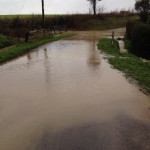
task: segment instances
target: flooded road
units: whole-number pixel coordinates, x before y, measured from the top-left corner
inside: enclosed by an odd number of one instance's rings
[[[85,39],[72,39],[59,41],[42,46],[24,56],[0,66],[0,150],[150,150],[150,98],[139,91],[139,88],[134,85],[130,84],[120,72],[111,68],[111,67],[97,49],[97,38]]]

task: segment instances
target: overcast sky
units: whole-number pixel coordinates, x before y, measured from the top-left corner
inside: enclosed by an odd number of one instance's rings
[[[85,13],[89,12],[89,2],[86,0],[45,0],[45,10],[46,14],[58,14],[75,13]],[[41,13],[41,0],[0,0],[0,14],[26,14],[37,13]],[[105,11],[109,11],[118,9],[119,10],[125,8],[125,9],[132,8],[134,7],[135,1],[136,0],[102,0],[104,1],[98,3],[101,5],[104,5],[105,9]]]

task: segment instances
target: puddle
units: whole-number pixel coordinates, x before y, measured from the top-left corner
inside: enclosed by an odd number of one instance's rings
[[[0,150],[47,150],[51,149],[56,150],[75,150],[80,149],[85,150],[92,149],[97,150],[101,148],[106,149],[116,149],[116,145],[119,144],[123,146],[120,140],[116,142],[114,138],[118,136],[123,139],[124,135],[120,132],[113,125],[121,126],[122,121],[118,121],[116,118],[122,114],[122,120],[126,116],[132,120],[137,120],[142,123],[142,126],[149,124],[149,107],[150,101],[149,97],[140,92],[137,87],[129,83],[117,70],[113,70],[97,49],[97,40],[79,40],[72,39],[68,40],[63,40],[42,46],[24,56],[10,62],[4,65],[0,66]],[[149,137],[150,133],[146,128],[143,135]],[[136,133],[141,126],[137,126],[135,131]],[[136,142],[131,143],[133,149]],[[142,139],[144,143],[144,139],[140,136],[137,140]],[[107,145],[108,141],[110,141],[111,145]],[[122,130],[126,127],[123,125]],[[150,146],[149,142],[146,146]],[[130,127],[130,121],[128,125]]]

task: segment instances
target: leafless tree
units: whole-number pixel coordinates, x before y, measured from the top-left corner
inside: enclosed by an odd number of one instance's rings
[[[103,14],[105,10],[106,9],[104,5],[102,5],[98,7],[98,12],[96,13],[100,14]]]
[[[89,1],[92,7],[94,15],[96,16],[97,10],[97,4],[99,1],[103,1],[101,0],[86,0]]]

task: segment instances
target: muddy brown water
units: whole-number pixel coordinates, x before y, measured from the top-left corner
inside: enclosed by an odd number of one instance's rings
[[[90,32],[90,39],[81,32],[82,39],[75,37],[68,40],[59,41],[42,46],[19,58],[0,66],[0,150],[150,150],[150,98],[142,93],[137,86],[130,84],[120,72],[111,68],[111,67],[96,48],[97,41],[96,34],[103,35],[103,33]]]

